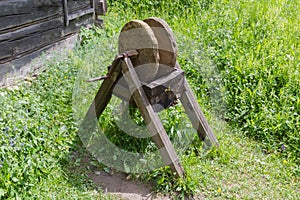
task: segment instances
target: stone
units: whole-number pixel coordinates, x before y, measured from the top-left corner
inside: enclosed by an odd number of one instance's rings
[[[160,65],[158,75],[161,76],[171,72],[173,67],[174,67],[176,63],[176,59],[178,51],[176,40],[172,30],[170,26],[162,19],[155,17],[151,17],[149,18],[144,20],[152,29],[156,38],[157,38],[160,61],[159,60]]]
[[[137,50],[139,54],[137,58],[132,58],[131,60],[140,80],[147,82],[152,81],[156,76],[158,71],[159,65],[159,59],[158,42],[150,26],[146,23],[140,20],[132,20],[124,25],[121,31],[119,38],[118,45],[118,49],[119,53],[123,53],[130,50]]]

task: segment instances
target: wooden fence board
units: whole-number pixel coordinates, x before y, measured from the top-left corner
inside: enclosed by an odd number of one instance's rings
[[[2,40],[1,44],[0,49],[0,64],[8,61],[8,57],[11,60],[28,52],[31,52],[40,48],[46,46],[59,40],[70,34],[74,33],[78,30],[80,26],[93,21],[89,20],[90,16],[84,16],[85,20],[81,20],[80,22],[76,21],[71,22],[69,27],[64,27],[62,18],[58,19],[54,19],[44,23],[29,27],[6,34],[0,36],[0,41]],[[9,34],[11,36],[8,40]],[[2,41],[5,39],[7,39],[6,41]]]
[[[1,0],[0,5],[0,80],[4,74],[12,70],[12,68],[21,68],[22,63],[20,58],[24,57],[24,61],[36,54],[33,52],[38,51],[39,53],[41,49],[47,48],[59,41],[63,40],[79,31],[80,27],[93,23],[94,11],[96,10],[93,0],[67,0],[67,8],[68,24],[65,23],[66,16],[62,0]],[[19,61],[12,62],[17,59]]]

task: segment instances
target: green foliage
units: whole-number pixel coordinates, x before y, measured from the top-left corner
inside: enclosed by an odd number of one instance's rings
[[[118,1],[110,1],[108,16],[105,17],[105,29],[82,29],[81,34],[82,39],[81,44],[74,52],[65,58],[55,59],[47,64],[47,72],[42,74],[30,86],[22,85],[12,89],[0,89],[0,199],[54,199],[97,199],[109,198],[98,193],[93,184],[87,180],[86,171],[75,173],[70,165],[74,162],[71,153],[80,149],[77,135],[77,120],[84,115],[77,110],[84,111],[88,104],[80,102],[72,109],[72,97],[73,88],[81,86],[84,97],[92,97],[98,87],[98,83],[85,84],[85,79],[103,74],[115,55],[117,36],[124,23],[133,19],[142,19],[152,16],[162,17],[170,24],[176,35],[179,46],[179,56],[178,60],[185,72],[220,141],[221,147],[207,152],[201,149],[202,143],[197,140],[187,148],[176,146],[181,153],[181,160],[187,173],[184,179],[176,179],[168,167],[145,174],[143,178],[155,183],[157,192],[169,193],[175,198],[181,199],[189,195],[200,195],[204,198],[229,199],[244,198],[299,199],[299,191],[300,117],[300,81],[299,70],[300,56],[299,37],[300,3],[296,0],[229,1],[225,0],[145,1]],[[119,146],[130,151],[151,151],[153,146],[149,140],[142,141],[122,133],[110,119],[108,110],[101,122],[111,140]],[[171,138],[175,143],[176,129],[182,118],[182,112],[176,107],[162,115],[164,124]],[[213,121],[212,110],[221,105],[214,113],[220,118],[230,122],[230,126],[224,130],[218,126],[225,127],[220,120]],[[74,85],[78,70],[82,70],[86,76],[80,77],[79,85]],[[143,124],[138,113],[133,112],[134,118],[139,124]]]
[[[185,14],[187,10],[190,12],[196,12],[200,10],[201,9],[207,9],[213,1],[214,0],[202,0],[198,1],[194,0],[188,0],[182,1],[178,0],[174,1],[170,0],[162,1],[157,0],[151,1],[141,1],[135,0],[131,1],[127,0],[129,1],[116,1],[110,2],[110,9],[118,8],[118,11],[122,10],[127,13],[133,14],[137,16],[143,16],[151,14],[154,15],[160,15],[164,13],[171,16],[172,17],[178,18],[183,14]]]
[[[198,183],[199,184],[197,179],[193,179],[188,175],[187,174],[185,178],[180,178],[176,177],[175,179],[175,174],[172,174],[172,173],[169,166],[168,166],[160,168],[154,171],[148,176],[148,180],[153,181],[155,184],[155,190],[164,194],[168,194],[171,195],[172,199],[183,199],[192,197],[195,194]]]
[[[300,97],[298,92],[300,83],[299,74],[300,50],[298,33],[300,28],[296,21],[299,19],[299,1],[273,1],[273,3],[264,1],[250,2],[245,2],[236,2],[219,4],[215,8],[219,11],[213,14],[209,17],[210,23],[215,25],[212,27],[204,27],[203,32],[213,32],[213,35],[204,34],[203,39],[208,45],[213,46],[210,56],[222,74],[226,92],[227,119],[237,126],[245,134],[261,141],[267,152],[281,152],[290,159],[295,159],[299,163],[300,144],[299,139],[300,134],[299,115],[300,111],[299,102]],[[280,148],[284,146],[284,151]]]
[[[171,26],[176,34],[179,45],[179,61],[183,68],[187,71],[187,75],[197,94],[208,108],[214,108],[219,102],[209,102],[211,95],[207,80],[201,75],[201,67],[207,67],[208,62],[198,68],[196,63],[187,52],[194,51],[193,46],[203,52],[195,56],[209,58],[221,76],[222,81],[220,90],[224,92],[220,97],[225,104],[225,118],[246,135],[261,141],[266,152],[280,153],[290,159],[295,160],[299,163],[300,145],[300,130],[299,117],[300,109],[299,105],[300,99],[299,87],[300,83],[299,69],[300,57],[299,34],[300,28],[299,23],[299,1],[293,0],[249,1],[232,1],[217,0],[213,1],[129,1],[123,2],[113,1],[111,11],[127,17],[123,21],[133,18],[143,19],[152,15],[164,18]],[[197,45],[186,43],[185,36],[194,41]]]
[[[223,102],[226,105],[219,110],[224,114],[223,118],[243,134],[260,142],[264,152],[268,154],[279,155],[290,161],[294,161],[299,164],[300,145],[300,126],[299,122],[300,116],[300,95],[299,90],[300,86],[299,65],[300,61],[299,30],[300,9],[299,1],[293,0],[247,1],[236,0],[232,1],[217,0],[211,1],[115,1],[111,3],[111,16],[118,17],[124,23],[132,19],[142,19],[152,16],[162,17],[170,24],[176,35],[179,46],[179,62],[186,72],[187,76],[203,106],[211,109]],[[212,65],[215,67],[215,71],[221,75],[221,81],[218,90],[222,92],[219,99],[212,99],[211,89],[207,77],[203,76],[203,69]],[[106,22],[112,28],[114,23],[107,18]],[[199,64],[204,58],[210,61]],[[294,173],[299,174],[299,170],[295,169]],[[201,52],[195,54],[195,48]],[[116,26],[122,27],[122,23]],[[120,31],[115,28],[115,32]]]
[[[83,192],[87,188],[68,188],[66,180],[62,168],[61,161],[70,154],[78,141],[77,134],[77,126],[74,122],[71,104],[73,87],[72,83],[75,79],[77,70],[71,62],[72,56],[61,61],[55,59],[49,63],[45,63],[48,67],[46,73],[42,73],[38,78],[38,81],[33,81],[30,86],[25,84],[9,89],[0,89],[0,99],[1,103],[0,112],[0,127],[1,133],[0,148],[0,199],[17,198],[25,199],[32,198],[52,198],[49,196],[60,196],[60,199],[67,198],[67,194],[61,192],[61,186],[70,192],[75,194],[68,198],[75,199],[79,198],[79,191]],[[86,199],[89,195],[81,195],[81,199]],[[44,183],[46,188],[39,188],[39,185]],[[96,193],[93,197],[97,198]]]

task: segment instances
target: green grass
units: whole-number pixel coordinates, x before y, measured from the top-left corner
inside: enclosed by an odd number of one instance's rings
[[[78,121],[83,115],[100,83],[85,83],[87,78],[103,75],[116,53],[116,43],[118,34],[123,24],[132,19],[142,19],[152,16],[158,16],[166,20],[175,32],[179,48],[179,61],[198,98],[200,104],[204,111],[220,142],[220,148],[207,151],[202,150],[202,143],[197,139],[179,156],[187,173],[186,179],[175,179],[167,168],[159,169],[135,177],[155,183],[157,191],[170,194],[180,198],[187,194],[192,193],[196,196],[209,199],[300,199],[299,161],[300,145],[299,139],[300,127],[299,121],[300,107],[299,87],[300,89],[299,68],[300,59],[299,34],[300,6],[298,0],[228,1],[223,0],[197,1],[118,1],[110,2],[109,12],[105,19],[105,29],[82,30],[82,43],[65,58],[58,57],[45,63],[47,71],[29,84],[24,84],[12,89],[0,89],[0,128],[1,132],[0,149],[0,199],[109,199],[113,197],[102,194],[101,189],[88,179],[89,168],[80,166],[76,152],[85,151],[77,135]],[[102,126],[114,131],[110,137],[121,145],[129,139],[132,145],[123,144],[125,148],[136,150],[143,148],[145,152],[148,148],[139,146],[139,140],[113,134],[121,133],[107,115],[104,115]],[[180,114],[176,109],[166,128],[170,133],[180,118]],[[103,168],[102,164],[97,164],[99,168]]]
[[[300,105],[299,88],[300,84],[299,67],[300,58],[299,35],[299,1],[287,0],[259,1],[224,1],[220,0],[210,1],[165,1],[161,3],[157,1],[143,1],[139,3],[132,1],[120,2],[114,1],[111,16],[117,17],[121,20],[107,21],[109,27],[120,27],[127,21],[131,19],[143,19],[153,15],[163,18],[171,25],[177,36],[177,41],[184,41],[180,47],[181,54],[179,59],[180,63],[186,65],[186,60],[190,62],[187,70],[203,70],[206,66],[197,65],[199,59],[195,58],[195,52],[200,50],[201,54],[196,53],[198,57],[209,59],[213,66],[215,66],[221,75],[223,85],[225,90],[223,94],[226,107],[225,118],[240,128],[243,133],[262,142],[267,152],[278,152],[283,144],[286,148],[284,155],[299,162],[299,136],[300,128],[299,119]],[[195,85],[203,85],[199,77],[192,83]],[[120,30],[114,29],[116,33]]]
[[[262,148],[260,144],[247,138],[239,136],[239,133],[235,132],[230,127],[226,127],[219,139],[221,145],[219,149],[215,149],[199,156],[189,155],[185,158],[186,167],[189,171],[191,180],[199,180],[197,189],[200,190],[200,194],[207,198],[227,199],[299,199],[299,177],[295,176],[293,170],[297,169],[298,165],[283,159],[279,159],[277,155],[273,154],[267,155],[262,152]],[[220,126],[220,122],[216,122],[215,126]]]
[[[101,191],[95,186],[88,182],[86,173],[73,174],[70,167],[72,164],[72,154],[78,144],[79,140],[77,136],[77,126],[74,121],[71,104],[72,98],[72,91],[77,69],[73,64],[74,60],[58,58],[44,64],[48,65],[47,72],[40,75],[38,79],[29,84],[25,84],[9,89],[0,89],[0,96],[1,106],[0,111],[1,143],[0,162],[1,166],[0,170],[0,195],[1,199],[51,199],[55,198],[62,199],[102,199]]]

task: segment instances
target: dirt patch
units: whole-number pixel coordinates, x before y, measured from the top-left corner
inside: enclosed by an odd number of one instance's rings
[[[160,200],[158,199],[167,200],[171,198],[167,197],[160,196],[152,191],[153,187],[149,184],[145,183],[139,181],[129,180],[125,174],[120,173],[112,174],[112,175],[107,173],[103,171],[94,171],[89,174],[89,176],[93,181],[96,184],[101,186],[105,194],[106,193],[111,194],[120,198],[120,199],[131,200]]]
[[[154,192],[153,191],[153,186],[149,183],[142,182],[137,180],[130,179],[128,175],[120,172],[116,172],[110,168],[111,171],[107,172],[100,169],[91,164],[91,162],[93,159],[89,153],[85,151],[81,152],[77,151],[72,152],[73,161],[75,162],[77,158],[80,158],[80,165],[72,169],[73,174],[76,171],[82,172],[82,169],[86,173],[91,181],[102,189],[104,194],[108,194],[117,197],[117,199],[128,200],[168,200],[172,198],[162,196]]]

